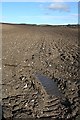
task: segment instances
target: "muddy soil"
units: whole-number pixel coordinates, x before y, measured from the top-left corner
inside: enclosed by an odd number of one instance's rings
[[[79,105],[80,91],[80,81],[79,83],[80,78],[79,74],[80,68],[79,64],[80,60],[80,53],[78,43],[78,29],[77,27],[55,26],[43,26],[21,25],[15,25],[3,24],[2,27],[2,109],[3,117],[7,119],[8,118],[13,118],[11,119],[18,118],[49,118],[60,119],[64,118],[65,120],[70,119],[79,119],[80,109]],[[54,99],[53,95],[50,99],[50,96],[45,99],[45,96],[41,94],[41,92],[37,88],[34,81],[35,81],[35,73],[38,73],[43,74],[52,79],[54,78],[57,83],[58,88],[64,95],[67,99],[69,103],[70,107],[66,107],[63,105],[61,105],[60,101],[55,97]],[[54,106],[55,110],[50,108],[50,107]],[[45,109],[47,103],[47,110]],[[51,102],[52,99],[52,104]]]

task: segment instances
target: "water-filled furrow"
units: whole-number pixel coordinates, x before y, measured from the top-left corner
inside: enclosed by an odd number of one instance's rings
[[[46,91],[49,95],[55,96],[59,98],[63,98],[64,95],[63,95],[59,89],[58,90],[57,84],[58,83],[54,82],[55,81],[43,75],[37,74],[35,75],[38,80],[39,80]]]

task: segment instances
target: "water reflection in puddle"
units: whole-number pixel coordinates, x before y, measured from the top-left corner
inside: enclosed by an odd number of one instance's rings
[[[63,94],[62,94],[57,86],[57,83],[53,80],[55,79],[51,79],[45,76],[40,74],[37,74],[35,75],[36,77],[41,83],[45,89],[48,94],[53,96],[53,95],[57,97],[62,98],[63,96]]]

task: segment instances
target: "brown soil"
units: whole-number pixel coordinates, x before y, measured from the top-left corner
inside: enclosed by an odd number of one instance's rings
[[[54,118],[58,119],[62,117],[66,119],[76,117],[79,113],[79,100],[80,94],[79,87],[79,80],[80,78],[78,74],[79,72],[79,65],[80,59],[78,45],[78,29],[77,27],[55,26],[45,26],[19,25],[15,25],[3,24],[2,27],[2,61],[3,65],[2,84],[3,89],[2,90],[2,96],[3,104],[2,102],[3,110],[3,114],[4,118],[35,118],[46,117]],[[34,74],[37,72],[43,74],[51,78],[55,78],[56,81],[58,85],[58,88],[62,91],[64,95],[69,101],[71,105],[71,114],[69,110],[65,110],[64,114],[63,116],[63,111],[61,106],[60,109],[60,113],[62,113],[60,117],[58,118],[56,117],[59,116],[59,110],[57,106],[58,111],[57,115],[52,115],[56,113],[50,111],[50,113],[46,112],[44,116],[43,114],[46,103],[43,95],[39,91],[34,83],[35,79],[35,78]]]

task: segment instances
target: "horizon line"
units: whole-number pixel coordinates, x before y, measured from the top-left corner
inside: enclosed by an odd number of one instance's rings
[[[22,25],[20,24],[24,25],[22,24],[27,25],[46,25],[44,26],[49,25],[53,26],[56,25],[56,26],[59,25],[80,25],[79,23],[72,23],[60,24],[46,24],[42,23],[44,24],[40,24],[28,23],[16,23],[8,22],[10,23],[6,22],[0,22],[0,24],[11,24]]]

